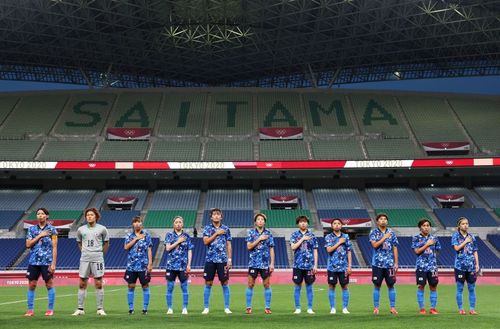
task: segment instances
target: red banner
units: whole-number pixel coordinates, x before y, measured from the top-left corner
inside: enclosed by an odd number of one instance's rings
[[[278,127],[276,128],[260,128],[259,131],[261,140],[265,140],[286,139],[303,139],[303,127],[296,128],[284,127]]]
[[[437,201],[442,202],[464,202],[465,200],[465,199],[464,195],[458,194],[442,194],[438,195],[433,195],[433,196]]]
[[[48,223],[49,224],[59,229],[69,229],[70,227],[74,222],[73,220],[49,220]],[[39,223],[38,220],[24,220],[24,229],[26,229]]]
[[[269,203],[273,204],[276,203],[284,203],[284,204],[288,203],[293,204],[297,204],[299,201],[298,196],[292,195],[288,195],[284,196],[271,196],[269,199]]]
[[[133,205],[137,198],[133,196],[114,196],[112,197],[108,197],[107,200],[107,204],[110,205],[124,205],[126,204]]]
[[[369,218],[341,218],[342,223],[344,228],[360,228],[371,227],[371,219]],[[323,227],[330,227],[332,222],[334,218],[322,218],[321,220]]]
[[[151,128],[107,128],[107,139],[110,140],[149,140],[151,136]]]

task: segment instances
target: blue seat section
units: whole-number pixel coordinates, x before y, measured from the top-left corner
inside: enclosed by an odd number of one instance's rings
[[[8,210],[1,210],[0,213],[0,229],[6,229],[10,230],[22,217],[24,215],[24,211]]]
[[[299,197],[300,207],[302,209],[309,209],[307,202],[306,192],[301,189],[261,189],[260,194],[260,209],[270,209],[268,206],[268,199],[273,196],[287,196],[294,195]]]
[[[0,203],[2,210],[20,210],[24,211],[29,209],[41,192],[40,190],[20,190],[8,189],[0,190]]]
[[[422,203],[418,200],[412,189],[406,188],[367,188],[366,191],[372,205],[376,209],[385,208],[406,209],[410,208],[417,209],[423,207]]]
[[[42,194],[37,203],[37,207],[43,207],[48,209],[49,211],[54,210],[82,210],[86,208],[91,200],[95,192],[92,190],[53,190]]]
[[[230,228],[250,228],[254,226],[253,217],[253,210],[223,210],[223,223]],[[210,210],[205,210],[203,215],[203,219],[202,223],[203,227],[211,223],[210,216]]]
[[[358,189],[313,189],[312,191],[316,205],[316,209],[361,209],[365,208],[360,196]]]
[[[140,211],[135,210],[129,211],[115,211],[110,210],[106,211],[101,211],[101,218],[98,223],[105,226],[108,228],[127,228],[131,227],[132,219],[136,216],[140,216]]]
[[[246,245],[246,238],[239,237],[232,240],[233,256],[232,256],[234,268],[248,268],[248,251]],[[274,239],[275,241],[275,268],[288,268],[289,266],[285,238],[279,237]],[[206,247],[203,243],[202,238],[193,238],[193,243],[194,247],[193,251],[192,266],[193,269],[200,269],[204,268],[206,253]],[[166,264],[166,254],[164,251],[160,264],[160,268],[165,268]]]
[[[369,214],[368,214],[367,210],[363,209],[321,209],[323,210],[318,210],[318,216],[320,220],[326,218],[370,218]]]
[[[97,196],[95,200],[92,204],[92,207],[99,209],[104,205],[108,197],[129,196],[133,196],[138,198],[137,202],[133,210],[142,210],[145,200],[147,196],[147,190],[104,190]]]
[[[2,251],[0,254],[0,270],[4,270],[8,267],[12,266],[18,258],[26,249],[25,244],[25,239],[21,238],[16,239],[0,239],[0,248]]]
[[[149,209],[152,210],[194,210],[198,209],[198,207],[200,196],[200,190],[193,190],[187,189],[185,190],[158,190],[154,193]]]
[[[118,268],[122,269],[126,268],[127,259],[128,253],[124,248],[124,238],[110,238],[110,244],[108,252],[105,256],[105,267],[108,269],[116,269]],[[152,238],[153,246],[152,250],[153,258],[156,254],[156,252],[159,245],[159,238]]]
[[[251,210],[253,207],[253,193],[251,189],[216,189],[212,190],[207,190],[207,197],[205,207],[205,209],[219,208],[223,210],[223,211],[233,209],[242,209]]]
[[[484,187],[476,187],[474,188],[477,193],[484,199],[491,208],[500,208],[500,187],[486,186],[482,186]]]
[[[472,227],[497,227],[498,225],[497,221],[483,208],[441,208],[439,209],[434,209],[434,213],[445,227],[456,227],[456,222],[459,217],[465,217],[469,219],[469,225]]]
[[[498,234],[488,234],[487,236],[487,240],[495,247],[497,251],[500,251],[500,235]]]
[[[475,196],[467,189],[462,187],[431,187],[427,188],[420,188],[420,191],[431,208],[441,208],[441,206],[433,199],[432,195],[451,194],[461,194],[465,196],[465,201],[470,204],[471,204],[475,207],[485,208],[486,207],[485,203],[480,200]]]
[[[324,269],[328,268],[327,267],[328,259],[328,253],[326,252],[325,243],[325,238],[323,237],[318,237],[318,267]],[[352,259],[352,267],[359,267],[359,263],[354,253],[352,252],[351,251]]]

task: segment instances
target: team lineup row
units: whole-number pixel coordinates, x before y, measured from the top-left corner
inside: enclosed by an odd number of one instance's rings
[[[103,305],[104,293],[102,280],[105,272],[104,255],[110,246],[107,228],[97,223],[100,217],[99,211],[93,207],[84,211],[87,224],[77,230],[77,240],[81,253],[79,272],[78,307],[72,315],[83,316],[89,276],[95,279],[97,315],[106,316]],[[53,281],[57,260],[57,230],[47,222],[49,211],[43,207],[36,210],[38,223],[27,230],[26,247],[31,249],[27,274],[28,284],[26,316],[33,316],[35,294],[38,278],[42,276],[48,290],[48,308],[45,316],[54,315],[55,290]],[[211,223],[203,229],[203,241],[207,249],[203,278],[205,282],[202,314],[208,314],[211,291],[216,273],[222,286],[225,313],[230,314],[229,272],[232,266],[232,250],[230,229],[222,223],[223,215],[221,209],[215,208],[210,211]],[[372,260],[373,304],[373,314],[379,314],[380,288],[384,279],[387,285],[391,314],[397,314],[395,285],[398,268],[398,240],[394,231],[388,227],[388,215],[379,213],[376,218],[377,227],[370,232],[369,240],[373,248]],[[143,291],[143,303],[142,314],[147,315],[150,297],[149,285],[152,268],[152,239],[149,233],[143,230],[143,220],[139,216],[132,219],[133,230],[125,236],[124,248],[128,253],[127,265],[124,278],[128,285],[127,298],[130,314],[134,313],[135,288],[138,279]],[[268,218],[263,214],[256,214],[254,218],[255,227],[249,231],[246,240],[249,253],[248,276],[248,286],[246,290],[246,314],[252,314],[253,289],[258,275],[263,279],[266,314],[271,314],[271,296],[270,278],[274,270],[274,241],[272,233],[264,227]],[[294,253],[292,280],[294,284],[295,315],[302,312],[300,300],[302,283],[306,283],[307,313],[313,314],[313,286],[318,265],[318,240],[308,228],[309,222],[308,216],[300,216],[296,218],[298,230],[292,233],[290,240],[291,248]],[[173,230],[167,233],[164,241],[167,258],[166,271],[167,289],[166,298],[168,315],[173,313],[173,292],[176,279],[179,279],[182,292],[182,314],[188,314],[188,278],[191,268],[193,246],[190,236],[183,231],[183,218],[177,215],[173,220]],[[452,238],[452,246],[456,252],[455,262],[456,298],[459,314],[466,314],[463,307],[462,296],[466,281],[469,293],[470,315],[476,315],[475,283],[480,269],[477,248],[476,238],[468,232],[469,224],[467,217],[457,219],[457,229]],[[441,249],[439,239],[431,234],[431,222],[423,217],[418,224],[420,232],[412,238],[412,244],[416,257],[417,301],[421,314],[426,314],[424,299],[424,287],[428,282],[430,290],[430,314],[436,314],[438,277],[436,257]],[[335,285],[340,284],[342,291],[342,312],[348,315],[349,293],[348,287],[352,261],[351,255],[352,245],[348,235],[341,231],[343,223],[341,219],[334,219],[331,224],[333,232],[325,237],[325,247],[328,254],[327,274],[329,287],[328,292],[331,313],[336,314]]]

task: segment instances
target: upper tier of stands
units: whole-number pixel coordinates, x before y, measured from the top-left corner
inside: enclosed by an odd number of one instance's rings
[[[366,208],[362,201],[358,189],[313,189],[312,191],[317,209],[351,209],[349,208],[357,209]]]
[[[40,160],[45,161],[68,160],[127,160],[212,161],[257,160],[404,159],[427,157],[420,146],[420,142],[471,142],[476,156],[500,154],[500,133],[495,125],[499,120],[500,101],[490,98],[395,94],[310,92],[284,92],[217,90],[211,91],[151,91],[40,93],[17,96],[0,96],[0,160]],[[153,141],[102,141],[108,127],[147,127],[152,129]],[[262,127],[304,127],[304,140],[258,141],[258,130]]]

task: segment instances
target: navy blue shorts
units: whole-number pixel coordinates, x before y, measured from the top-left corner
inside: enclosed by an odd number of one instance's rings
[[[138,278],[141,284],[141,285],[145,285],[149,283],[151,281],[151,277],[149,273],[147,273],[147,271],[138,272],[126,271],[124,275],[124,279],[127,283],[131,284],[135,284]]]
[[[455,268],[454,270],[456,283],[457,282],[465,283],[463,282],[467,281],[467,283],[472,284],[476,282],[477,278],[476,272],[474,272],[462,271]]]
[[[298,285],[302,284],[302,280],[303,281],[308,285],[314,283],[315,279],[316,278],[314,273],[313,270],[309,270],[293,268],[293,282]]]
[[[381,268],[373,266],[372,267],[372,281],[374,285],[379,286],[381,285],[384,279],[385,279],[385,281],[388,286],[393,286],[396,282],[396,274],[394,269],[392,268]]]
[[[257,278],[259,274],[263,280],[267,279],[271,274],[268,268],[267,269],[253,268],[249,268],[248,273],[248,275],[255,279]]]
[[[27,273],[26,274],[26,278],[30,281],[35,281],[39,279],[40,275],[41,275],[44,281],[46,282],[53,278],[53,274],[49,271],[49,266],[47,265],[28,265]]]
[[[204,268],[204,272],[203,276],[206,281],[213,281],[215,277],[215,273],[217,272],[218,278],[221,283],[225,282],[229,280],[229,270],[227,264],[228,263],[220,263],[206,262]]]
[[[338,281],[342,287],[346,285],[349,284],[349,277],[346,272],[335,272],[327,271],[328,279],[328,284],[335,286],[337,283]]]
[[[171,281],[175,282],[175,281],[178,276],[180,283],[184,282],[188,279],[188,275],[186,271],[175,270],[171,270],[167,269],[166,272],[165,276],[167,281]]]
[[[434,287],[438,285],[439,282],[438,273],[437,271],[421,271],[417,270],[416,273],[416,284],[421,286],[425,286],[427,281],[428,282],[430,286]]]

